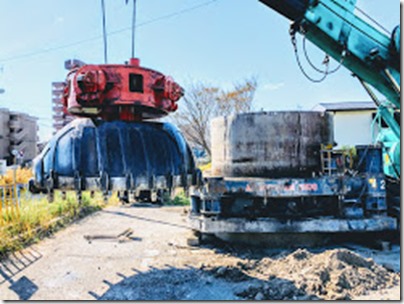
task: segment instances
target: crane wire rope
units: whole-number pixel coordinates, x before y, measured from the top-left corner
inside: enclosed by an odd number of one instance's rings
[[[330,56],[326,53],[323,62],[325,66],[325,70],[323,70],[315,66],[315,65],[309,57],[306,47],[306,37],[303,30],[302,32],[303,38],[303,52],[307,61],[312,68],[318,73],[323,74],[321,78],[315,79],[308,74],[302,64],[299,54],[298,48],[297,46],[296,29],[292,26],[289,32],[290,34],[296,60],[299,68],[305,77],[312,82],[316,83],[320,83],[324,81],[326,77],[338,71],[343,64],[347,53],[345,47],[341,54],[341,58],[338,66],[332,70],[329,70],[330,66]]]
[[[136,20],[136,0],[133,0],[133,7],[132,24],[132,47],[131,58],[135,58],[135,38]]]
[[[307,79],[314,83],[319,83],[323,82],[326,78],[328,74],[327,73],[329,66],[329,57],[327,61],[326,60],[327,56],[323,62],[325,65],[326,73],[323,73],[323,75],[321,78],[317,79],[312,78],[306,71],[303,66],[301,61],[300,58],[298,50],[296,36],[296,32],[295,30],[291,28],[290,32],[291,40],[294,50],[296,61],[300,70]]]
[[[346,52],[345,47],[341,54],[341,58],[338,65],[334,69],[327,72],[326,71],[319,68],[313,63],[308,54],[306,43],[307,39],[305,35],[303,35],[303,51],[306,59],[309,64],[313,69],[322,74],[326,74],[327,73],[329,75],[336,73],[341,67],[343,65],[346,54]],[[328,60],[327,57],[329,58],[329,56],[327,53],[323,61],[323,62],[327,60]]]
[[[30,57],[63,49],[83,44],[88,42],[98,40],[103,36],[97,36],[95,37],[89,38],[67,44],[62,45],[51,48],[44,49],[32,52],[14,56],[8,57],[9,58],[0,59],[0,63],[3,63]],[[221,0],[210,0],[181,10],[148,20],[137,24],[136,27],[137,28],[168,19],[182,15],[190,12],[210,5]],[[132,27],[126,27],[107,33],[107,36],[115,35],[132,29]]]
[[[355,9],[371,21],[381,29],[387,34],[390,34],[390,31],[389,31],[382,25],[368,14],[362,9],[357,6],[356,5]]]
[[[107,64],[108,62],[107,44],[107,40],[106,21],[106,15],[105,4],[105,0],[101,0],[102,18],[103,35],[104,51],[104,63]]]

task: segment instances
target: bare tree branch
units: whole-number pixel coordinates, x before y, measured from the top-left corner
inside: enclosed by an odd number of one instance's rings
[[[210,140],[210,131],[209,129],[212,118],[219,116],[224,116],[251,111],[253,100],[257,86],[256,78],[252,77],[234,85],[231,90],[224,90],[217,87],[209,86],[202,83],[195,83],[190,85],[186,91],[186,96],[182,99],[178,112],[174,114],[171,118],[176,125],[180,128],[191,147],[205,150],[209,156],[211,155]]]

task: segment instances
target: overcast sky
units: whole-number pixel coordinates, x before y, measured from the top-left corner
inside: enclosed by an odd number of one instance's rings
[[[319,102],[369,100],[366,94],[347,69],[342,69],[321,84],[313,84],[302,75],[297,66],[288,34],[289,21],[255,0],[137,0],[138,28],[136,34],[136,50],[143,66],[153,68],[171,76],[186,88],[188,82],[198,81],[217,86],[229,87],[234,83],[251,76],[257,77],[259,86],[254,103],[256,110],[310,109]],[[66,73],[63,65],[65,59],[76,58],[88,63],[103,63],[103,50],[100,0],[0,0],[0,88],[4,88],[6,92],[0,95],[0,106],[23,112],[39,117],[40,136],[43,140],[52,133],[51,106],[51,81],[64,81]],[[122,63],[130,57],[130,31],[132,7],[123,0],[105,0],[107,9],[108,42],[109,63]],[[390,31],[399,24],[400,12],[400,0],[358,0],[358,6],[365,11]],[[321,63],[323,54],[311,45],[309,50],[315,62]]]

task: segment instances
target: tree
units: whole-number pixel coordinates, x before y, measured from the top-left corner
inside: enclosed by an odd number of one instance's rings
[[[230,90],[225,90],[217,87],[211,86],[201,83],[196,83],[192,84],[186,89],[186,93],[180,103],[178,112],[172,116],[172,120],[181,130],[191,147],[205,150],[209,156],[211,156],[210,141],[210,123],[213,118],[219,116],[226,116],[234,114],[247,112],[251,111],[254,96],[257,86],[257,82],[255,78],[250,78],[238,83]]]

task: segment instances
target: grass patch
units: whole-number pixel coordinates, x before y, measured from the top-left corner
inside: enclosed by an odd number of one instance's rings
[[[21,199],[21,206],[18,212],[10,208],[3,209],[0,220],[0,257],[4,256],[11,252],[21,249],[28,244],[33,243],[65,226],[72,221],[86,216],[103,208],[108,205],[118,203],[116,195],[111,197],[110,201],[106,205],[103,200],[101,194],[96,194],[92,199],[89,193],[83,193],[81,206],[78,203],[74,193],[67,193],[66,199],[63,199],[61,193],[55,192],[55,202],[49,203],[45,197],[25,198]]]
[[[186,196],[185,192],[182,189],[180,192],[176,193],[177,194],[173,197],[167,197],[164,201],[164,205],[171,206],[189,206],[190,204],[190,198]]]

